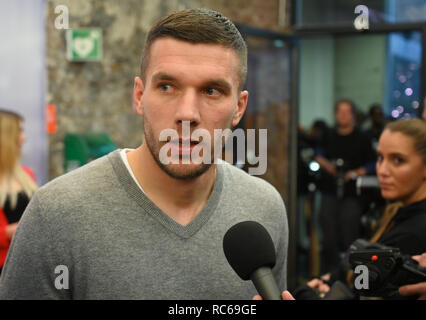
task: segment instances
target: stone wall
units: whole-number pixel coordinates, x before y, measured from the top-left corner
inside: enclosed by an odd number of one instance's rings
[[[134,148],[141,144],[142,138],[142,120],[134,113],[132,105],[132,93],[134,77],[139,75],[140,58],[146,33],[159,18],[173,11],[186,8],[205,7],[220,11],[235,22],[247,24],[255,27],[281,31],[286,29],[278,25],[279,0],[155,0],[48,0],[46,5],[47,73],[47,103],[57,105],[58,131],[49,136],[49,174],[50,180],[64,173],[64,137],[66,133],[105,132],[114,140],[119,148],[127,147]],[[55,7],[63,4],[69,8],[69,28],[97,27],[102,29],[103,37],[103,59],[99,62],[69,62],[66,58],[65,30],[55,29]]]

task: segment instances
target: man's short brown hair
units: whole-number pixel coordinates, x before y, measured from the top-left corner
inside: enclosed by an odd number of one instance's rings
[[[229,19],[218,12],[208,9],[188,9],[171,14],[161,19],[148,33],[142,57],[141,68],[141,77],[145,83],[146,77],[146,71],[149,63],[150,49],[155,40],[160,38],[169,37],[195,44],[203,43],[208,44],[218,44],[236,51],[240,61],[239,75],[239,90],[242,90],[246,80],[247,70],[247,48],[245,42],[237,28]]]

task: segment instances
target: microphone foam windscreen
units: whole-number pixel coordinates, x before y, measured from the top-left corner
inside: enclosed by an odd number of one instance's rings
[[[230,265],[242,280],[249,280],[252,273],[257,269],[261,267],[273,267],[276,261],[275,250],[271,237],[266,229],[262,225],[257,222],[251,221],[245,221],[237,224],[230,228],[226,233],[223,240],[223,245],[224,253]]]

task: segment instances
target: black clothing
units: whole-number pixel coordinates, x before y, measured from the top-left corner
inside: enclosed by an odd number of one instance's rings
[[[416,255],[426,252],[426,199],[400,208],[390,223],[395,223],[391,230],[383,235],[378,242],[387,246],[399,248],[403,254]]]
[[[362,167],[366,167],[367,171],[372,169],[374,165],[375,154],[366,135],[357,128],[355,128],[349,135],[340,135],[337,130],[337,128],[334,128],[329,135],[327,141],[323,147],[320,154],[332,162],[334,162],[338,159],[342,159],[344,163],[342,168],[344,172]],[[337,190],[336,178],[326,174],[320,186],[321,191],[331,194],[336,194]],[[344,184],[344,196],[356,196],[356,191],[355,180],[351,180]]]
[[[24,191],[22,191],[17,194],[17,202],[15,208],[12,209],[10,196],[7,196],[5,203],[2,209],[7,220],[9,224],[19,222],[30,200],[30,199]],[[0,275],[2,271],[2,268],[0,268]]]
[[[391,247],[399,248],[402,254],[415,255],[419,255],[426,252],[426,199],[420,201],[404,207],[399,208],[396,214],[390,222],[395,224],[390,231],[384,233],[378,241],[378,243]],[[332,283],[337,280],[345,282],[347,272],[350,267],[347,260],[347,256],[341,260],[339,266],[332,273],[330,283]]]
[[[370,142],[373,149],[373,150],[377,150],[377,145],[382,132],[383,132],[384,128],[384,126],[383,126],[376,130],[373,130],[372,128],[365,130],[365,134]]]
[[[364,199],[356,195],[356,181],[354,178],[344,183],[344,176],[348,171],[364,167],[367,172],[371,172],[374,165],[374,159],[375,155],[370,143],[365,134],[356,127],[349,135],[342,135],[338,133],[338,129],[334,128],[330,133],[323,148],[319,150],[318,154],[324,157],[336,166],[337,174],[336,178],[324,172],[319,188],[322,193],[322,197],[319,215],[322,234],[322,243],[321,268],[325,273],[338,264],[340,257],[339,253],[347,250],[348,246],[360,236],[360,226],[361,216],[364,211],[365,203]],[[343,163],[338,163],[338,159],[343,160]]]
[[[356,197],[345,197],[341,199],[329,194],[323,194],[321,198],[321,203],[319,220],[323,236],[322,241],[321,271],[327,272],[332,268],[339,264],[340,258],[340,252],[345,252],[349,247],[353,241],[360,237],[360,227],[361,215],[363,211],[362,204]]]
[[[396,214],[393,218],[390,223],[394,223],[393,227],[380,238],[377,242],[386,246],[399,248],[401,253],[411,255],[419,255],[426,252],[426,198],[420,201],[404,207],[399,208]],[[338,267],[332,270],[330,280],[325,282],[330,286],[336,281],[340,281],[347,284],[346,277],[350,267],[347,253],[344,258],[339,263]],[[308,286],[304,285],[299,287],[291,293],[296,299],[307,300],[315,300],[319,299],[317,293]]]
[[[30,199],[28,198],[27,194],[23,191],[22,191],[18,193],[17,198],[18,196],[16,207],[13,209],[11,208],[10,197],[8,196],[4,205],[3,210],[10,225],[11,224],[17,222],[19,222],[20,219],[25,210],[25,209],[28,204]]]

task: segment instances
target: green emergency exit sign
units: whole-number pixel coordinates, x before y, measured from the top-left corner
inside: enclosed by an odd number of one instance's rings
[[[92,28],[88,29],[71,29],[67,30],[66,36],[67,44],[67,59],[71,61],[100,61],[102,58],[102,33],[101,29],[97,28]]]

